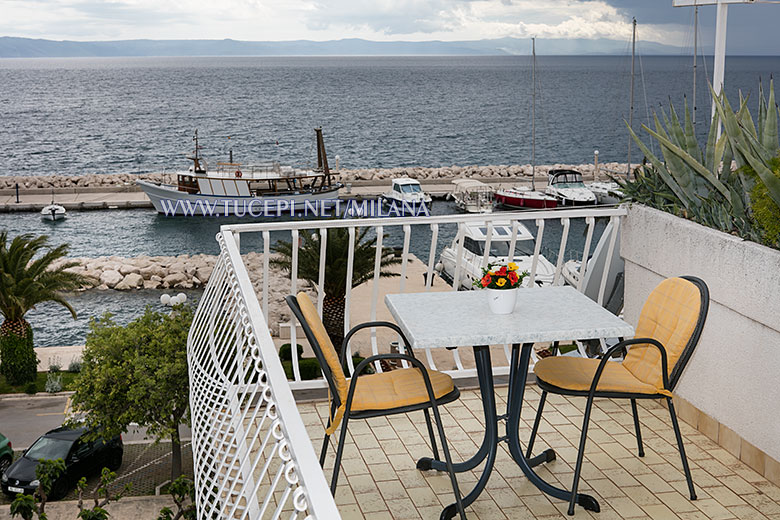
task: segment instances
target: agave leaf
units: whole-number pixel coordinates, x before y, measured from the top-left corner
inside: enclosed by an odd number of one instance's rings
[[[716,157],[721,157],[722,165],[719,176],[720,180],[725,184],[729,184],[732,176],[731,165],[733,158],[733,153],[726,134],[723,134],[719,140],[716,149],[720,147],[720,153],[716,153]],[[718,171],[714,169],[710,171]]]
[[[711,171],[716,171],[721,155],[717,154],[716,145],[717,132],[720,122],[717,112],[712,118],[705,151],[705,167]]]
[[[757,133],[756,128],[753,121],[752,116],[749,111],[747,104],[748,99],[746,98],[740,100],[740,106],[739,110],[737,114],[738,120],[743,128],[748,132],[754,137],[757,137]]]
[[[649,129],[647,129],[662,145],[668,147],[670,151],[676,155],[686,163],[691,168],[700,174],[704,178],[728,200],[730,195],[727,187],[710,171],[697,161],[689,154],[661,135]]]
[[[741,194],[733,187],[729,186],[731,197],[732,215],[737,218],[746,218],[746,213],[745,204]]]
[[[696,195],[698,191],[698,185],[695,173],[676,156],[661,143],[659,142],[661,150],[667,169],[681,188],[684,190],[689,200],[698,205],[698,199]],[[655,117],[656,132],[670,142],[673,142],[674,136],[665,132],[657,117]]]
[[[773,80],[770,80],[770,85],[769,98],[767,103],[766,120],[763,126],[763,130],[761,138],[761,143],[771,156],[777,155],[780,144],[778,141],[778,118],[777,120],[778,111],[776,108],[773,84]]]
[[[770,196],[779,207],[780,205],[780,180],[767,166],[765,162],[760,159],[749,150],[741,150],[749,164],[757,174],[766,187]]]
[[[763,85],[762,82],[759,82],[759,99],[758,108],[759,108],[757,128],[758,130],[758,135],[759,139],[763,141],[763,136],[766,123],[767,112],[767,108],[766,99],[764,95]],[[770,83],[770,89],[771,87],[771,81]]]
[[[685,148],[688,153],[694,157],[697,161],[702,162],[702,152],[697,141],[689,107],[686,98],[685,103]]]
[[[710,86],[715,104],[716,110],[723,123],[725,133],[728,137],[731,146],[731,150],[737,163],[737,167],[740,168],[744,166],[748,163],[741,150],[747,146],[745,141],[744,134],[728,101],[724,94],[716,95]],[[738,146],[742,143],[742,147]]]
[[[683,149],[686,145],[686,139],[685,132],[681,124],[673,104],[670,101],[670,111],[671,123],[667,123],[667,125],[672,142]]]
[[[639,138],[634,131],[630,128],[626,121],[626,125],[632,137],[646,157],[653,165],[661,178],[669,188],[678,198],[680,202],[684,205],[686,209],[690,209],[691,202],[683,189],[677,183],[669,172],[666,167],[650,150]],[[645,129],[649,130],[646,125],[642,125]]]

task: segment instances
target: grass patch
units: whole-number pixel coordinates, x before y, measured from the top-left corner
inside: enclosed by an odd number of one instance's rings
[[[23,394],[27,388],[28,385],[23,385],[13,386],[7,383],[5,377],[0,374],[0,394]],[[62,378],[63,391],[68,391],[73,389],[73,382],[79,374],[61,371],[58,373]],[[35,384],[37,392],[43,392],[45,388],[48,372],[38,372]]]

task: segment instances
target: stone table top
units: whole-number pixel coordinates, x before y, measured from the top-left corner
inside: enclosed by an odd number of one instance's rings
[[[492,314],[488,306],[486,290],[391,294],[385,295],[385,303],[414,348],[441,348],[445,347],[529,343],[621,337],[628,338],[634,336],[634,328],[573,288],[568,286],[518,289],[517,302],[513,313],[505,315]]]

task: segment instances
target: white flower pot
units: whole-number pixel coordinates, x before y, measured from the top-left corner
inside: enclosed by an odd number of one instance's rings
[[[506,314],[510,314],[513,312],[517,298],[517,292],[518,288],[512,289],[487,289],[488,304],[491,311],[495,314],[501,315]]]

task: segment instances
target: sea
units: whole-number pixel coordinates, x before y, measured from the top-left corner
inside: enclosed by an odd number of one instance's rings
[[[187,168],[195,129],[204,155],[211,164],[233,157],[235,162],[277,161],[302,167],[316,162],[313,127],[322,127],[330,163],[345,169],[426,166],[526,164],[531,162],[532,60],[527,56],[485,57],[320,57],[70,58],[0,59],[0,176],[63,175],[168,172]],[[543,164],[591,162],[597,149],[601,162],[626,162],[629,144],[626,124],[630,113],[631,56],[541,56],[536,60],[536,163]],[[25,232],[50,235],[52,243],[69,243],[72,256],[216,254],[214,235],[228,219],[165,218],[149,210],[73,212],[67,222],[50,225],[34,214],[0,214],[0,228],[12,236]],[[49,304],[40,305],[27,316],[35,328],[37,346],[83,344],[89,317],[111,309],[120,323],[132,319],[147,305],[159,306],[159,291],[124,293],[90,291],[72,297],[80,319],[71,323],[65,311]],[[668,111],[670,100],[681,113],[686,99],[692,109],[693,73],[691,56],[637,56],[635,67],[633,124],[636,131],[651,141],[640,125],[651,124],[654,112]],[[732,102],[746,95],[750,107],[755,107],[760,82],[780,73],[780,57],[727,57],[725,88]],[[697,63],[696,132],[703,141],[709,128],[711,57]],[[557,253],[546,228],[543,250],[553,262]],[[454,213],[451,203],[436,202],[434,214]],[[411,245],[424,259],[426,238],[421,235]],[[441,230],[440,249],[451,239],[451,231]],[[633,145],[632,160],[641,160],[641,154]],[[391,245],[401,240],[399,235],[388,237]]]

